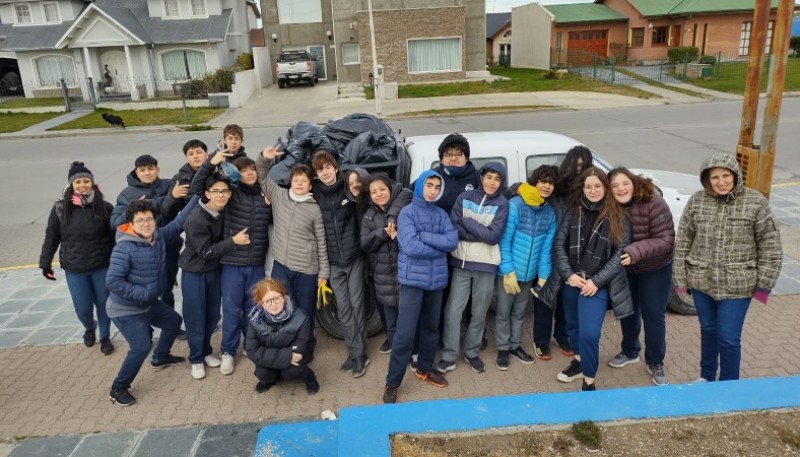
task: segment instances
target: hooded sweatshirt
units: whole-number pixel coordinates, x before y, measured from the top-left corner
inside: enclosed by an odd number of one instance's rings
[[[776,226],[767,200],[760,192],[744,187],[740,168],[734,157],[728,154],[718,154],[705,159],[702,165],[700,178],[704,188],[690,197],[680,220],[677,238],[674,266],[674,287],[697,290],[717,300],[752,297],[755,288],[772,289],[779,277],[783,255],[779,231]],[[712,189],[708,178],[712,168],[726,168],[734,174],[734,190],[723,196],[718,196]]]

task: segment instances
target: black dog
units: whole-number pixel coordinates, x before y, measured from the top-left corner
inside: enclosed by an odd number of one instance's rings
[[[124,129],[126,129],[124,122],[121,117],[112,114],[106,113],[104,113],[100,116],[108,123],[112,125],[119,126],[120,126]]]

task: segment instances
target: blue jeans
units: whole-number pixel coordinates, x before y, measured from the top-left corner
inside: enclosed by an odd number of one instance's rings
[[[107,315],[106,308],[106,303],[109,293],[106,284],[106,275],[109,268],[105,267],[91,271],[79,273],[65,271],[65,277],[77,317],[86,330],[95,328],[94,312],[96,309],[97,317],[99,338],[108,338],[110,334],[110,320]]]
[[[399,312],[399,308],[395,306],[387,306],[383,307],[386,321],[386,325],[387,341],[389,341],[390,346],[392,348],[394,339],[397,329],[397,323]]]
[[[220,276],[222,295],[222,330],[221,353],[235,355],[240,343],[240,338],[245,335],[247,328],[248,316],[254,306],[252,299],[251,291],[256,284],[265,277],[264,265],[246,266],[222,265]]]
[[[166,285],[161,297],[161,298],[165,303],[174,308],[175,306],[175,300],[173,290],[176,283],[177,274],[179,270],[178,261],[182,245],[182,241],[176,244],[166,244],[165,249],[164,272],[166,276]]]
[[[272,278],[278,280],[286,289],[294,305],[298,307],[304,311],[308,317],[312,328],[312,334],[307,351],[311,355],[313,361],[313,355],[316,344],[316,338],[313,333],[315,326],[316,302],[316,293],[318,285],[318,276],[293,271],[284,266],[276,260],[273,264],[272,274]],[[311,363],[311,359],[306,362]]]
[[[580,296],[580,290],[564,283],[561,288],[560,293],[564,309],[570,343],[575,354],[580,356],[583,374],[587,377],[594,378],[597,372],[599,360],[599,343],[601,335],[602,326],[609,301],[608,289],[599,289],[595,295],[591,297]]]
[[[641,348],[639,336],[644,322],[645,350],[645,361],[648,365],[663,364],[666,350],[666,325],[665,316],[667,303],[672,285],[672,262],[660,269],[653,272],[634,274],[628,274],[628,281],[634,309],[634,314],[620,321],[622,333],[621,351],[628,357],[635,358],[639,355]]]
[[[161,333],[153,353],[153,360],[158,361],[169,355],[171,348],[181,324],[181,316],[160,299],[150,307],[146,313],[119,317],[112,319],[128,343],[129,349],[116,378],[112,385],[112,389],[129,389],[147,357],[152,345],[152,331],[151,326],[161,328]]]
[[[392,349],[386,383],[388,385],[396,387],[400,386],[411,358],[415,336],[419,324],[418,372],[427,373],[431,371],[437,350],[439,321],[442,301],[442,290],[428,291],[411,286],[401,285],[398,311],[397,328],[392,345]]]
[[[182,277],[183,311],[187,340],[189,347],[189,361],[193,364],[202,363],[206,355],[212,354],[210,339],[220,319],[220,307],[221,295],[219,270],[209,272],[199,273],[182,270]]]
[[[552,336],[560,346],[569,341],[566,327],[566,323],[563,305],[559,299],[553,309],[537,298],[533,297],[533,340],[534,344],[544,346],[550,343]],[[522,288],[522,292],[527,292],[529,288]]]
[[[701,336],[701,377],[709,381],[715,381],[719,367],[719,381],[739,379],[741,352],[741,334],[751,298],[727,299],[718,301],[699,291],[693,290],[692,295],[700,324]]]

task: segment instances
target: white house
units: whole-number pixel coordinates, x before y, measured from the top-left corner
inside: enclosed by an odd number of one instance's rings
[[[249,34],[257,13],[253,0],[105,0],[87,1],[75,0],[41,1],[0,0],[0,58],[15,53],[26,97],[52,96],[63,78],[74,95],[82,94],[88,100],[89,77],[98,94],[129,94],[132,100],[174,94],[174,83],[185,81],[233,64],[239,54],[251,51]]]

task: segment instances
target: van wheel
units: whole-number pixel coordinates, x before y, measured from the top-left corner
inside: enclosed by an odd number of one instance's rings
[[[672,312],[677,314],[686,315],[696,315],[697,313],[696,309],[693,302],[690,297],[688,302],[683,300],[679,294],[673,289],[672,289],[669,296],[667,305],[667,309]]]
[[[341,323],[336,312],[336,307],[335,302],[316,310],[316,318],[322,327],[330,335],[334,338],[344,340],[344,335]],[[365,320],[366,331],[368,337],[375,336],[383,330],[383,325],[378,312],[374,304],[367,305]]]

